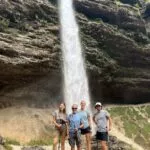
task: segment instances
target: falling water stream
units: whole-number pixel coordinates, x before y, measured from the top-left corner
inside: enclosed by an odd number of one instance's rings
[[[85,69],[84,62],[80,40],[79,34],[79,30],[75,17],[75,13],[73,9],[73,1],[71,0],[59,0],[60,15],[61,31],[61,37],[63,56],[63,62],[64,82],[64,97],[67,107],[67,111],[70,112],[71,105],[75,103],[75,104],[79,104],[81,100],[85,100],[88,105],[90,104],[90,100],[88,86],[87,78]]]

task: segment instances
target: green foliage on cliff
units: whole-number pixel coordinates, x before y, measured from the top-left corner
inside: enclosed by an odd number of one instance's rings
[[[2,32],[6,31],[7,27],[8,29],[9,24],[9,20],[5,18],[0,18],[0,32],[4,31]]]
[[[5,150],[13,150],[13,148],[9,145],[5,144],[7,145],[4,145]]]
[[[146,2],[150,2],[150,0],[143,0]]]
[[[113,107],[108,109],[114,121],[116,126],[119,128],[120,128],[120,122],[122,123],[122,127],[124,131],[126,136],[132,139],[137,143],[145,148],[145,149],[150,148],[150,142],[149,144],[150,136],[150,105],[144,105],[140,106],[119,106]],[[117,121],[118,119],[119,117],[119,122]]]

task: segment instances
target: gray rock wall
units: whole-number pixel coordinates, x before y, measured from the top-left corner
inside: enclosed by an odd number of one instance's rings
[[[96,101],[100,99],[108,103],[140,103],[149,102],[150,94],[149,88],[150,82],[150,56],[149,21],[149,4],[142,1],[133,2],[133,1],[122,0],[118,1],[112,0],[74,0],[74,4],[79,25],[81,38],[89,80],[89,84],[92,100],[92,101]],[[2,108],[18,104],[25,104],[39,106],[42,102],[44,106],[49,106],[52,100],[57,101],[63,98],[62,63],[63,59],[61,53],[58,13],[58,6],[55,0],[49,0],[40,1],[36,0],[32,1],[27,0],[21,1],[1,0],[0,7],[0,92],[0,105]]]

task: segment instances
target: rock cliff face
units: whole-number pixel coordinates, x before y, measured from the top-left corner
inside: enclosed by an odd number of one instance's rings
[[[143,0],[139,0],[135,1],[131,0],[74,0],[74,4],[79,25],[82,44],[87,68],[87,72],[89,76],[89,83],[91,94],[93,100],[101,100],[110,103],[140,103],[149,102],[150,94],[150,38],[150,3]],[[0,0],[0,85],[0,107],[5,107],[16,104],[25,104],[37,106],[50,106],[52,101],[62,100],[62,62],[59,31],[58,6],[56,0],[4,0]]]

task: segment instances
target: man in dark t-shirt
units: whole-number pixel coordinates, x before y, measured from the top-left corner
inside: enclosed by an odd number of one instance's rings
[[[105,110],[102,109],[102,104],[99,102],[98,101],[95,105],[95,109],[98,111],[94,114],[93,118],[93,122],[94,121],[97,127],[96,139],[99,140],[100,140],[100,145],[101,143],[102,150],[108,150],[107,144],[108,138],[108,131],[112,130],[111,129],[112,123],[109,113]]]

